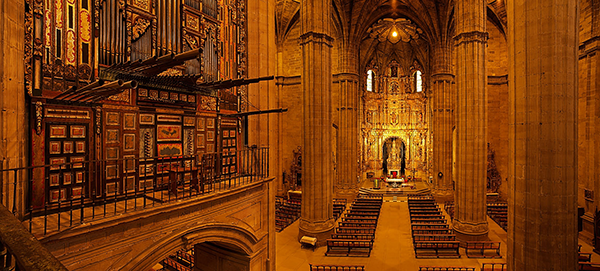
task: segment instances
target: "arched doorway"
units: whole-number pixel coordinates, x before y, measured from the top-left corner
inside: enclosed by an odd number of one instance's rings
[[[400,138],[396,137],[390,137],[385,140],[383,146],[382,154],[383,162],[383,174],[388,175],[389,170],[394,169],[399,169],[399,176],[405,175],[406,165],[406,146],[404,142]]]
[[[175,259],[178,257],[187,257],[182,252],[193,254],[191,259],[204,263],[211,260],[213,264],[207,270],[233,270],[229,267],[236,266],[237,270],[250,270],[250,263],[254,260],[259,260],[265,257],[264,252],[256,253],[259,239],[246,229],[233,225],[223,224],[219,223],[210,225],[203,225],[196,228],[189,229],[170,235],[164,237],[153,245],[141,251],[124,266],[123,270],[147,270],[151,269],[158,264],[164,263],[165,259]],[[196,268],[193,270],[206,270]]]
[[[192,270],[203,271],[250,270],[250,264],[251,258],[244,250],[237,246],[230,243],[217,241],[209,241],[196,244],[190,249],[182,249],[160,261],[149,270]]]

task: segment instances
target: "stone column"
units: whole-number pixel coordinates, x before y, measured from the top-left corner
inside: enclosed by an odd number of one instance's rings
[[[562,0],[514,0],[508,2],[509,86],[510,130],[509,146],[510,150],[509,179],[508,255],[507,260],[509,270],[577,270],[577,164],[577,138],[576,134],[577,86],[578,1]]]
[[[299,226],[299,238],[305,235],[318,238],[319,244],[324,244],[334,226],[332,205],[333,183],[332,177],[333,173],[332,148],[332,131],[331,90],[332,83],[331,62],[331,48],[334,40],[330,35],[330,27],[331,1],[323,0],[307,0],[301,2],[300,13],[302,34],[301,39],[301,44],[303,63],[302,79],[303,99],[303,164],[302,187],[303,193],[301,215]]]
[[[247,5],[247,25],[248,33],[247,37],[248,63],[248,78],[276,75],[277,69],[277,48],[275,40],[275,0],[248,0]],[[274,270],[276,262],[274,224],[275,209],[274,204],[274,197],[277,184],[281,183],[282,169],[279,161],[281,157],[280,123],[281,119],[280,114],[264,114],[248,117],[249,145],[269,146],[269,176],[275,176],[276,180],[269,184],[268,226],[269,232],[267,249],[268,265],[269,270]],[[262,110],[268,109],[279,108],[279,89],[275,84],[275,80],[248,85],[248,98],[251,104]]]
[[[461,0],[456,2],[456,30],[457,34],[455,38],[456,50],[456,86],[457,90],[456,111],[456,131],[457,135],[455,189],[455,212],[453,226],[459,238],[464,241],[487,239],[488,228],[486,212],[486,187],[487,165],[486,124],[486,104],[485,89],[486,85],[485,50],[487,40],[485,1],[481,0]]]
[[[454,75],[451,66],[451,49],[448,44],[441,44],[433,48],[433,66],[431,78],[432,84],[432,92],[431,97],[433,112],[433,123],[432,128],[433,140],[434,166],[433,175],[435,181],[433,193],[437,197],[445,200],[449,200],[453,197],[452,172],[452,131],[454,123],[454,106],[455,94]],[[442,173],[441,178],[438,173]],[[448,43],[443,41],[440,43]]]
[[[358,149],[359,123],[358,119],[359,113],[359,77],[357,69],[358,67],[358,47],[351,43],[351,41],[340,42],[340,47],[338,51],[339,57],[339,68],[340,72],[337,77],[337,84],[339,88],[339,101],[333,101],[339,115],[339,128],[337,144],[337,168],[338,176],[336,181],[336,196],[352,199],[355,195],[358,187]]]
[[[32,56],[31,47],[33,43],[31,30],[28,39],[29,52],[26,57],[24,50],[25,44],[25,1],[2,1],[0,5],[0,168],[18,168],[27,166],[26,156],[29,142],[27,134],[27,115],[25,80],[25,71],[24,58],[29,63]],[[14,180],[12,176],[7,173],[3,177],[4,183],[0,183],[0,204],[5,205],[10,211],[14,211],[19,218],[25,214],[25,194],[27,182],[23,180]],[[33,20],[29,12],[27,20],[30,26]],[[14,182],[18,182],[17,189],[14,189]],[[30,79],[28,85],[32,84]]]

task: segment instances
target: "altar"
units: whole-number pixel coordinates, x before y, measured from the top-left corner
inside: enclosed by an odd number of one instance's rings
[[[406,180],[403,178],[386,178],[386,182],[389,184],[394,188],[399,188]]]

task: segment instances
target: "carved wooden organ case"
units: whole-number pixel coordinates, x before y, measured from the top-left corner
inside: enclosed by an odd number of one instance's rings
[[[236,117],[221,118],[221,114],[236,113],[245,108],[246,94],[245,86],[223,84],[226,80],[246,77],[246,0],[26,0],[25,26],[25,87],[31,99],[31,163],[35,166],[52,164],[57,166],[36,169],[31,172],[33,179],[30,200],[37,207],[74,199],[89,199],[110,193],[119,194],[157,186],[162,182],[161,169],[138,159],[191,155],[224,151],[228,154],[219,164],[218,171],[225,174],[236,172],[236,150],[241,140],[242,129],[240,120]],[[103,169],[95,173],[85,161],[104,160]]]

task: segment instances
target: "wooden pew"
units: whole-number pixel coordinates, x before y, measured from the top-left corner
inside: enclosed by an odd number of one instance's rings
[[[364,266],[362,265],[323,265],[309,264],[310,268],[310,271],[364,271]]]
[[[365,240],[334,239],[327,239],[327,250],[325,254],[327,256],[362,256],[369,257],[373,246],[373,241]]]
[[[357,199],[383,199],[383,194],[360,194],[360,192],[357,196]]]
[[[381,209],[381,205],[358,205],[354,204],[350,206],[350,209],[364,209],[378,211]]]
[[[411,216],[411,223],[418,224],[443,224],[447,223],[446,219],[445,218],[439,219],[441,218],[412,218]]]
[[[414,230],[413,228],[412,233],[413,235],[420,234],[428,235],[445,234],[453,234],[453,230],[449,228],[441,229],[437,229],[433,228],[435,229],[420,229]]]
[[[581,262],[591,262],[591,257],[592,253],[578,252],[578,261]]]
[[[369,228],[359,227],[361,228],[353,227],[336,227],[335,230],[335,234],[375,234],[375,228],[373,227]]]
[[[600,263],[582,262],[580,262],[578,263],[579,267],[579,271],[600,271]]]
[[[347,222],[343,221],[338,223],[339,227],[343,227],[370,228],[376,228],[377,224],[376,221],[362,222]]]
[[[414,249],[416,258],[425,257],[438,257],[436,258],[445,257],[453,257],[460,258],[459,247],[461,242],[457,241],[420,241],[418,242],[414,242]]]
[[[416,218],[430,218],[435,219],[433,218],[441,219],[445,218],[445,216],[441,214],[411,214],[410,217],[411,219]]]
[[[452,234],[435,234],[431,235],[423,234],[414,234],[412,235],[413,239],[413,244],[414,242],[429,241],[456,241],[456,235]]]
[[[182,271],[191,271],[191,268],[188,267],[169,257],[167,257],[161,262],[163,266],[167,266],[173,270]]]
[[[436,205],[424,205],[418,204],[420,205],[409,205],[409,211],[414,210],[436,210],[441,211],[441,209]]]
[[[441,210],[412,210],[411,209],[410,214],[422,214],[437,215],[441,215],[443,214]]]
[[[481,269],[481,271],[506,271],[507,269],[506,264],[504,263],[483,263]]]
[[[374,240],[374,234],[332,234],[331,239],[341,239],[360,240]]]
[[[377,220],[378,219],[378,215],[369,215],[355,214],[357,213],[351,214],[348,213],[344,214],[343,218],[361,219],[373,219]]]
[[[376,218],[371,218],[353,217],[342,217],[341,221],[344,222],[362,223],[360,222],[372,223],[377,224],[378,219]]]
[[[466,250],[467,257],[472,258],[501,258],[500,249],[500,242],[486,241],[480,241],[476,242],[466,242],[465,250]]]
[[[429,266],[420,266],[419,269],[419,271],[474,271],[477,269],[474,267],[449,267]]]
[[[449,229],[449,225],[447,224],[411,224],[411,229],[412,231],[426,229]]]
[[[379,216],[380,211],[374,211],[362,209],[352,209],[352,208],[347,211],[347,214],[352,215],[362,215],[375,216]]]
[[[178,258],[179,258],[186,261],[187,262],[191,265],[195,264],[194,263],[194,257],[190,254],[184,251],[180,250],[176,252],[176,254]]]

